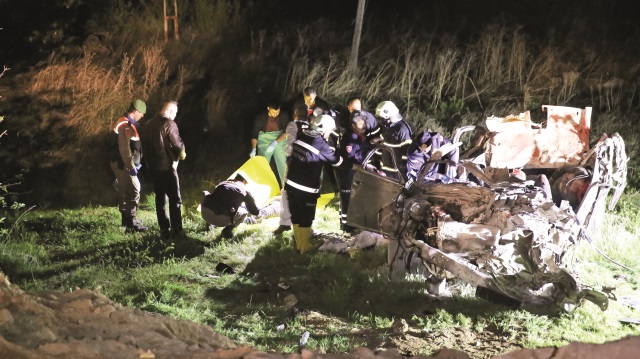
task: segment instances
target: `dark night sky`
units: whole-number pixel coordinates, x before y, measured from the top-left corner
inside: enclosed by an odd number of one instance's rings
[[[534,37],[543,38],[552,27],[559,31],[569,31],[568,26],[576,19],[584,19],[605,38],[626,43],[629,51],[637,52],[639,35],[640,1],[634,0],[426,0],[368,0],[365,25],[376,26],[375,31],[390,31],[397,27],[411,28],[420,31],[453,32],[463,40],[479,33],[489,23],[500,21],[523,24],[525,32]],[[48,49],[41,43],[28,43],[27,38],[35,32],[45,32],[53,27],[64,27],[69,39],[76,38],[78,42],[87,35],[84,25],[91,16],[89,11],[108,5],[112,0],[48,0],[0,0],[0,61],[12,61],[22,59],[36,51],[47,53]],[[352,29],[358,0],[325,0],[312,2],[295,0],[242,0],[243,5],[253,4],[249,23],[252,28],[283,27],[311,22],[320,19],[335,24],[336,28]],[[61,5],[65,3],[76,4],[69,8]],[[135,5],[140,1],[132,0]]]

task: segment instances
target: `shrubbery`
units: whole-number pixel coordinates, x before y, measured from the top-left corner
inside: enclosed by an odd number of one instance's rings
[[[244,153],[251,120],[267,99],[273,96],[289,99],[297,95],[304,86],[315,86],[321,96],[339,108],[353,95],[362,96],[366,108],[373,109],[380,100],[393,100],[416,131],[428,128],[447,133],[459,125],[480,124],[489,115],[503,116],[531,110],[533,119],[544,119],[539,107],[544,104],[594,108],[592,135],[624,129],[633,168],[638,148],[631,139],[637,137],[628,126],[630,113],[640,108],[633,71],[623,72],[618,69],[629,67],[618,42],[602,43],[594,48],[587,39],[602,35],[585,29],[581,34],[585,40],[566,47],[558,46],[562,36],[575,37],[575,32],[557,33],[546,42],[527,36],[519,24],[501,21],[490,24],[471,36],[456,37],[455,32],[443,34],[419,24],[393,27],[379,21],[371,14],[366,18],[358,69],[350,69],[347,65],[352,34],[350,24],[341,24],[325,19],[309,22],[279,22],[279,27],[253,28],[249,9],[238,0],[208,2],[201,0],[178,1],[181,40],[164,43],[161,2],[118,2],[100,5],[78,2],[89,9],[101,9],[100,13],[87,13],[86,31],[109,33],[105,40],[114,52],[97,56],[88,53],[75,57],[54,54],[31,71],[11,97],[20,98],[22,122],[20,134],[11,144],[12,162],[60,171],[55,184],[66,189],[61,198],[44,196],[50,202],[105,203],[112,194],[94,188],[108,188],[110,176],[101,142],[115,118],[121,115],[132,98],[141,97],[149,104],[151,116],[164,100],[178,100],[181,105],[177,120],[193,153],[186,165],[197,169],[200,176],[220,164],[210,160],[211,147],[232,148]],[[384,28],[389,30],[376,33],[371,29]]]

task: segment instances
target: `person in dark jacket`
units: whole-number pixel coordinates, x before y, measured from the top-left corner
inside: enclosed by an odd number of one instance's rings
[[[439,151],[442,146],[453,142],[437,132],[422,131],[416,135],[408,149],[407,156],[407,177],[409,181],[415,181],[420,173],[425,163],[432,159],[435,153]],[[455,166],[449,166],[443,163],[433,165],[425,176],[425,181],[439,181],[448,182],[454,178],[455,174]],[[444,160],[450,160],[457,163],[459,158],[458,148],[454,148],[450,151],[442,155],[437,159]]]
[[[366,138],[371,144],[375,144],[381,140],[381,128],[379,124],[374,115],[369,112],[362,109],[362,105],[361,101],[359,97],[353,97],[348,100],[347,104],[347,108],[349,113],[348,127],[351,127],[351,122],[356,111],[360,113],[360,116],[364,116],[366,126],[364,134]]]
[[[298,100],[294,102],[294,109],[303,103],[307,106],[307,114],[310,118],[313,114],[313,117],[323,114],[327,114],[331,109],[329,103],[317,95],[317,91],[312,87],[305,87],[302,92],[303,98]]]
[[[315,217],[317,201],[319,197],[323,164],[327,162],[337,167],[343,162],[342,158],[331,149],[323,136],[335,126],[335,121],[329,116],[317,118],[323,122],[314,122],[311,127],[304,128],[303,124],[299,122],[299,127],[296,139],[292,147],[292,152],[285,185],[293,227],[296,247],[302,254],[311,248],[310,236],[312,223]]]
[[[140,198],[140,194],[141,186],[138,177],[138,172],[141,168],[142,148],[138,131],[139,126],[138,122],[144,115],[146,111],[146,105],[143,100],[137,99],[131,104],[127,113],[123,117],[119,118],[114,128],[115,135],[114,148],[111,152],[111,157],[110,166],[116,178],[118,184],[119,200],[119,210],[121,213],[121,223],[125,228],[125,233],[144,232],[149,229],[142,225],[141,222],[135,219]]]
[[[412,131],[409,125],[405,122],[400,114],[399,110],[393,102],[389,101],[383,101],[376,107],[376,116],[380,118],[384,121],[383,126],[383,132],[382,136],[384,141],[385,146],[391,147],[396,158],[397,170],[393,165],[393,161],[390,154],[386,151],[382,151],[382,169],[392,177],[397,178],[403,177],[406,182],[406,155],[408,148],[412,141]]]
[[[340,226],[342,230],[348,233],[352,233],[355,228],[346,224],[347,216],[351,193],[351,189],[354,172],[353,165],[362,165],[367,155],[374,147],[366,138],[367,126],[367,121],[366,114],[356,110],[352,113],[350,130],[349,128],[343,136],[341,143],[340,153],[345,160],[349,165],[336,169],[340,190]]]
[[[293,121],[289,122],[285,130],[286,136],[286,147],[287,163],[290,162],[290,157],[293,150],[293,144],[295,141],[298,133],[300,129],[309,127],[307,112],[307,107],[304,103],[300,103],[294,108],[293,117]],[[283,186],[281,193],[281,206],[279,226],[273,231],[273,234],[278,235],[282,234],[283,232],[291,230],[292,225],[291,220],[291,213],[288,205],[287,192]],[[286,172],[285,170],[284,182],[286,183]]]
[[[281,110],[281,102],[277,99],[271,99],[267,105],[267,111],[259,114],[255,117],[251,141],[252,149],[249,156],[253,158],[256,154],[263,156],[270,162],[272,157],[275,161],[278,179],[283,184],[286,167],[286,134],[285,130],[290,119],[288,113]]]
[[[203,218],[208,224],[224,228],[221,233],[224,238],[232,238],[234,228],[244,221],[248,214],[256,216],[260,215],[260,211],[257,207],[253,197],[246,187],[247,181],[242,175],[238,174],[233,180],[229,180],[219,183],[210,195],[207,191],[201,204],[201,214]]]
[[[186,158],[185,146],[180,136],[178,127],[174,121],[178,110],[177,102],[171,101],[164,104],[162,111],[146,124],[143,129],[144,147],[146,152],[145,161],[151,171],[151,177],[154,184],[156,211],[161,235],[165,238],[170,236],[179,237],[184,237],[182,224],[181,209],[182,201],[180,191],[179,178],[177,173],[178,161]],[[167,197],[169,204],[169,214],[167,214]]]

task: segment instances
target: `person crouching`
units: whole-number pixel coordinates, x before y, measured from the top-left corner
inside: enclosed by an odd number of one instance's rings
[[[246,187],[247,181],[242,175],[238,174],[234,179],[221,182],[217,185],[212,193],[205,191],[201,205],[201,214],[204,220],[210,225],[224,228],[221,233],[223,237],[228,239],[233,237],[233,229],[245,220],[248,214],[256,216],[260,213],[253,197]]]

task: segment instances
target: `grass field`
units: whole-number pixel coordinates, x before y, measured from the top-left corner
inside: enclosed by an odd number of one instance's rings
[[[192,202],[185,204],[184,219],[187,240],[176,243],[162,240],[158,235],[152,196],[143,199],[138,216],[153,229],[148,233],[125,236],[116,207],[87,207],[75,210],[32,210],[23,215],[0,241],[0,267],[16,285],[27,291],[53,290],[68,291],[76,287],[96,289],[121,304],[206,324],[237,343],[285,353],[296,352],[301,333],[310,331],[309,349],[339,353],[358,346],[382,347],[393,338],[392,324],[404,318],[418,337],[433,338],[454,328],[480,335],[491,335],[514,347],[535,347],[566,344],[573,341],[600,343],[640,333],[638,326],[620,323],[620,318],[640,316],[635,310],[619,301],[611,300],[608,310],[602,311],[589,302],[571,313],[559,313],[543,309],[536,313],[489,302],[467,295],[439,299],[428,296],[423,279],[413,277],[392,281],[388,279],[386,247],[356,251],[348,255],[325,252],[299,254],[293,249],[291,231],[276,237],[270,233],[279,224],[276,217],[255,225],[240,225],[233,240],[223,240],[218,229],[208,230]],[[637,280],[640,261],[637,257],[639,194],[628,190],[620,202],[618,211],[608,215],[597,236],[595,245],[613,259],[634,270],[629,272],[604,259],[587,243],[581,243],[571,261],[582,283],[598,289],[609,288],[613,298],[640,298]],[[333,203],[319,211],[314,226],[315,233],[338,232],[337,209]],[[452,346],[463,349],[474,344],[459,338]],[[221,271],[221,262],[233,269],[233,273]],[[427,355],[435,348],[425,345],[420,351]]]

